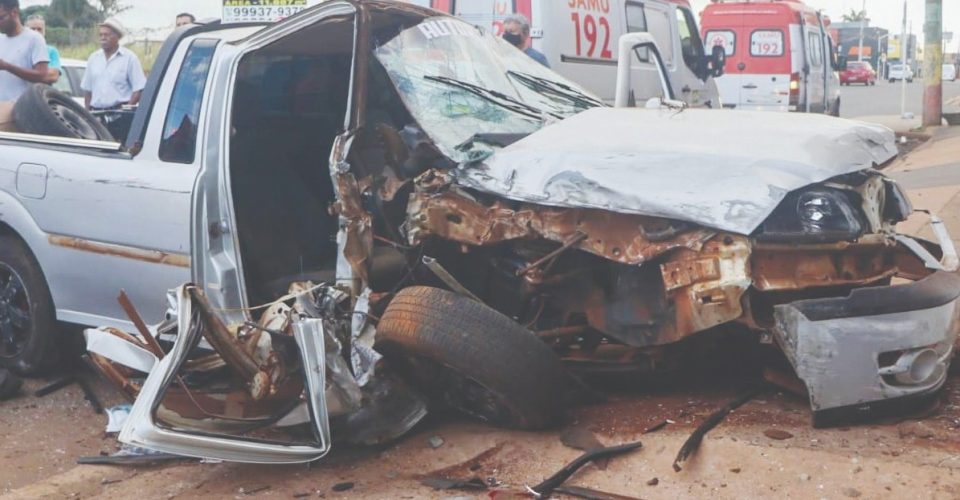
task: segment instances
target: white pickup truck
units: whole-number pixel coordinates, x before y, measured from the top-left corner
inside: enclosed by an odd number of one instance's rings
[[[330,425],[348,424],[373,397],[350,397],[365,372],[352,349],[367,342],[422,392],[489,422],[523,428],[545,427],[562,416],[567,370],[639,373],[677,362],[673,346],[736,331],[782,350],[809,391],[811,406],[820,423],[898,398],[931,396],[943,385],[957,332],[957,256],[945,235],[939,245],[897,234],[894,227],[913,211],[900,186],[873,169],[896,157],[894,135],[882,127],[828,117],[694,110],[665,99],[636,108],[611,107],[486,32],[428,9],[382,0],[330,0],[271,27],[209,25],[181,29],[164,46],[129,134],[123,144],[10,133],[0,134],[0,360],[25,372],[42,368],[59,342],[54,321],[135,331],[115,298],[124,289],[149,324],[166,323],[140,338],[107,328],[87,331],[89,352],[138,400],[120,439],[170,452],[237,460],[271,462],[313,460],[329,450]],[[247,427],[277,424],[299,402],[307,402],[319,441],[286,443],[251,441]],[[622,39],[619,87],[623,91],[637,64],[663,65],[650,35],[637,32]],[[403,419],[406,430],[423,415],[415,406],[379,414]],[[120,349],[116,338],[135,346],[158,332],[163,345]],[[187,282],[170,303],[164,292]],[[240,436],[211,437],[241,426]]]

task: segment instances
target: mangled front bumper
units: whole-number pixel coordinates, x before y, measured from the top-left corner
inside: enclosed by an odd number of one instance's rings
[[[825,425],[886,407],[902,405],[904,398],[921,398],[937,391],[945,382],[958,331],[958,299],[960,295],[960,275],[939,270],[923,279],[906,285],[856,289],[848,297],[807,300],[777,306],[775,310],[775,338],[808,389],[815,425]]]

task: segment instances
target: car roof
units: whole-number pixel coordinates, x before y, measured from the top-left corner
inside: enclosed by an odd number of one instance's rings
[[[65,66],[80,67],[86,67],[87,64],[86,61],[75,59],[61,59],[61,65]]]

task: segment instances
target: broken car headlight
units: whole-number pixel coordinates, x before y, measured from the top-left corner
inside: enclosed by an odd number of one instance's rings
[[[789,241],[832,242],[857,239],[863,234],[864,226],[858,213],[848,194],[837,190],[823,189],[790,194],[762,226],[757,238],[764,241]]]

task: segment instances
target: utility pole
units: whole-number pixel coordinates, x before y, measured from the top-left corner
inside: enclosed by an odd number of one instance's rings
[[[908,48],[907,31],[907,0],[904,0],[902,28],[900,42],[900,47],[899,62],[903,67],[903,71],[901,74],[901,117],[904,119],[912,118],[907,115],[906,110],[906,74],[908,61],[907,52]]]
[[[863,61],[863,51],[864,29],[864,25],[866,21],[866,0],[863,0],[862,7],[860,14],[860,27],[859,34],[858,57],[858,61],[861,62]]]
[[[923,114],[923,126],[939,126],[942,122],[942,72],[943,50],[942,40],[943,36],[942,0],[925,0],[925,13],[924,36],[925,40],[924,61],[924,80],[925,84]]]

